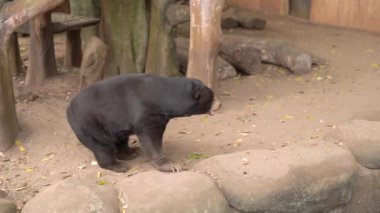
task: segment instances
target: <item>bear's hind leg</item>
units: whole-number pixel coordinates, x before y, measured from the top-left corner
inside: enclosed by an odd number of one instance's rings
[[[137,148],[133,148],[129,147],[128,142],[129,137],[125,138],[123,138],[116,143],[116,147],[117,151],[116,158],[118,160],[130,160],[135,158],[138,157],[139,151],[139,149]]]
[[[130,167],[127,165],[123,163],[118,162],[116,159],[117,150],[115,146],[102,144],[95,144],[94,148],[92,150],[94,154],[99,166],[105,169],[120,173],[127,172]]]

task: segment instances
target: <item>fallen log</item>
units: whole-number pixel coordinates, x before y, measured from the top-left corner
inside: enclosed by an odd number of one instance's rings
[[[177,37],[179,38],[176,38],[177,53],[179,66],[179,70],[182,74],[186,74],[187,67],[188,63],[189,40],[189,39],[181,37]],[[235,77],[237,74],[236,70],[231,64],[221,57],[217,55],[216,62],[216,73],[219,80],[223,80]]]
[[[108,46],[101,40],[94,36],[89,39],[84,49],[84,53],[79,72],[80,74],[80,81],[79,90],[103,79],[104,73],[104,68],[105,60],[108,50]]]
[[[222,17],[222,23],[221,25],[223,29],[228,29],[235,28],[241,26],[242,28],[254,30],[262,30],[265,28],[266,24],[266,20],[255,17],[255,16],[252,12],[252,11],[242,9],[234,7],[229,8],[223,12]]]
[[[282,41],[266,39],[265,40],[246,36],[234,35],[224,35],[220,50],[221,50],[220,55],[229,62],[235,66],[238,70],[247,74],[251,74],[257,71],[262,71],[260,69],[261,65],[258,61],[279,65],[286,68],[291,72],[297,74],[304,74],[310,72],[313,65],[319,65],[326,64],[326,61],[288,43]],[[250,57],[254,57],[251,60]]]

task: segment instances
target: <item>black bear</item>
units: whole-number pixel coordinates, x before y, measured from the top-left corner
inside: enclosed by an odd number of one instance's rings
[[[128,170],[128,166],[117,161],[130,159],[136,155],[134,150],[127,145],[130,134],[136,134],[139,139],[141,148],[158,170],[168,172],[181,171],[181,166],[168,160],[162,152],[162,138],[167,124],[171,118],[202,114],[209,112],[214,98],[213,92],[199,80],[179,77],[166,78],[152,75],[136,74],[120,75],[103,80],[83,89],[73,98],[66,111],[68,121],[72,129],[82,144],[92,151],[100,167],[117,172],[124,172]]]

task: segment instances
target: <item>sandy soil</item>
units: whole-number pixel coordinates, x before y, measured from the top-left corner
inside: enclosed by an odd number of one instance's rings
[[[200,152],[202,157],[250,149],[276,149],[293,144],[305,146],[318,146],[319,140],[325,132],[329,131],[341,122],[348,119],[357,111],[378,106],[380,99],[380,69],[375,65],[380,63],[380,36],[369,33],[308,24],[289,18],[267,17],[269,26],[263,31],[232,30],[227,33],[236,33],[265,38],[278,38],[296,45],[328,60],[329,66],[319,68],[308,74],[301,76],[295,76],[280,68],[268,65],[265,73],[252,76],[244,76],[220,82],[223,106],[221,110],[213,116],[198,116],[176,119],[169,123],[165,136],[164,146],[167,156],[190,167],[199,159],[189,159],[189,155]],[[119,174],[104,170],[91,163],[94,159],[91,153],[79,143],[66,122],[65,111],[68,101],[76,92],[78,85],[78,71],[64,73],[47,81],[38,99],[33,102],[18,102],[17,111],[23,130],[19,137],[24,151],[17,146],[6,152],[0,159],[0,188],[8,192],[10,197],[21,206],[38,192],[57,180],[74,176],[95,183],[100,177],[108,184],[116,184],[120,179],[152,168],[143,154],[129,163],[133,167],[129,173]],[[15,88],[20,87],[23,82],[22,78],[14,80]],[[62,40],[57,39],[58,51],[62,50]],[[21,51],[26,52],[25,46]]]

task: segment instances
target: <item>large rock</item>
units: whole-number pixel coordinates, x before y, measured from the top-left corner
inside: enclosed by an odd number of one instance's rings
[[[347,207],[345,212],[353,212],[351,213],[360,212],[364,212],[369,213],[376,212],[380,212],[380,170],[371,170],[360,166],[358,173],[355,179],[354,189],[351,201]]]
[[[358,162],[364,166],[371,169],[380,169],[380,121],[357,120],[354,120],[341,124],[334,130],[326,135],[326,138],[332,138],[346,144],[355,156]]]
[[[17,212],[17,208],[15,204],[12,202],[4,198],[0,198],[0,213],[15,213]]]
[[[92,183],[88,183],[80,180],[68,179],[59,182],[49,187],[45,190],[37,195],[26,204],[22,210],[23,213],[69,213],[73,212],[78,213],[90,213],[88,212],[107,213],[120,212],[118,194],[117,190],[107,185],[99,185]]]
[[[227,200],[232,206],[239,210],[247,212],[321,212],[335,208],[345,204],[350,200],[353,182],[353,176],[356,170],[356,163],[354,157],[346,150],[329,143],[321,141],[318,146],[310,147],[288,147],[273,151],[269,150],[251,150],[230,154],[215,156],[200,162],[194,166],[194,169],[207,172],[217,177]]]
[[[221,192],[210,178],[201,174],[193,172],[168,173],[164,173],[156,171],[149,171],[124,179],[120,184],[120,191],[122,194],[122,198],[126,205],[128,213],[148,213],[153,212],[158,213],[177,212],[186,213],[221,212],[232,212]]]

